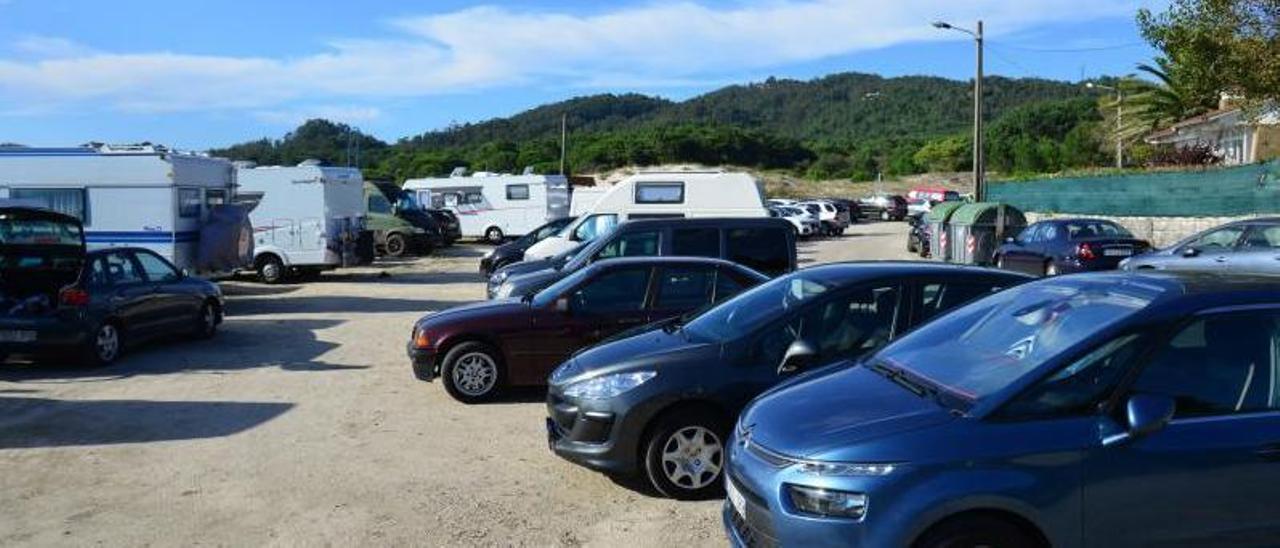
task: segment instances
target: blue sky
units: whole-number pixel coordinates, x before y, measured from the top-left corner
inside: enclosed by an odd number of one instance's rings
[[[988,34],[987,73],[1069,80],[1127,73],[1155,53],[1140,40],[1132,20],[1137,7],[1162,8],[1164,0],[738,0],[630,1],[538,0],[517,2],[276,0],[164,1],[0,0],[0,140],[38,146],[149,140],[183,148],[202,149],[262,137],[278,137],[308,117],[323,117],[346,122],[389,141],[460,122],[477,121],[580,95],[636,91],[680,100],[725,85],[776,76],[805,79],[846,70],[892,75],[927,74],[967,80],[973,69],[973,48],[964,35],[932,29],[928,22],[942,18],[964,27],[984,18]]]

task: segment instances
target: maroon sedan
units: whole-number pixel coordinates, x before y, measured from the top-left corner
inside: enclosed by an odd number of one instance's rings
[[[639,257],[601,261],[569,276],[529,298],[488,301],[426,315],[415,323],[408,349],[416,377],[429,381],[439,375],[450,395],[466,404],[489,400],[508,386],[544,386],[551,371],[575,352],[626,329],[679,316],[726,299],[743,290],[768,280],[766,276],[746,267],[723,260],[692,257]]]

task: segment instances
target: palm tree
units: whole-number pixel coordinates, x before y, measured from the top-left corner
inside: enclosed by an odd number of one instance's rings
[[[1218,97],[1216,93],[1204,93],[1193,90],[1180,79],[1180,66],[1166,57],[1156,57],[1154,64],[1139,63],[1136,69],[1155,81],[1130,76],[1120,83],[1126,97],[1125,106],[1127,111],[1132,113],[1131,122],[1125,125],[1127,129],[1131,127],[1133,131],[1150,131],[1170,125],[1184,119],[1206,113],[1217,107]]]

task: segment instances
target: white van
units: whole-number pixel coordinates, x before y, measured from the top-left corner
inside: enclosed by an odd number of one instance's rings
[[[425,207],[452,210],[459,219],[463,237],[483,239],[497,244],[510,237],[518,237],[549,222],[569,215],[569,188],[567,178],[560,175],[509,175],[480,172],[470,176],[453,176],[445,178],[411,179],[404,182],[403,189],[413,193],[418,202]]]
[[[76,217],[83,222],[87,246],[92,249],[126,246],[146,248],[163,256],[178,267],[192,273],[210,276],[228,274],[248,264],[252,253],[252,231],[245,209],[232,203],[236,186],[231,162],[194,153],[176,152],[159,145],[95,145],[61,148],[0,147],[0,199],[42,207]]]
[[[525,260],[543,259],[568,250],[612,229],[617,224],[625,220],[659,218],[756,217],[769,217],[760,183],[750,174],[720,171],[693,171],[659,172],[642,172],[628,177],[615,184],[585,213],[555,236],[546,239],[525,250]]]
[[[323,167],[312,160],[293,167],[257,167],[242,165],[236,168],[241,192],[261,193],[261,200],[251,213],[255,233],[253,266],[262,282],[279,283],[293,273],[314,272],[359,264],[357,246],[366,221],[363,180],[357,168]]]
[[[580,216],[589,213],[601,199],[611,190],[612,186],[604,185],[598,185],[594,186],[576,186],[571,188],[570,209],[569,216]]]

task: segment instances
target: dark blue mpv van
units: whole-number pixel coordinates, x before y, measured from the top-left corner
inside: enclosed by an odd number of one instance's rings
[[[750,546],[1127,546],[1276,545],[1280,529],[1280,279],[1181,274],[1082,274],[1019,286],[969,304],[909,334],[861,362],[823,374],[797,378],[761,395],[740,416],[730,445],[724,523],[733,543]]]

